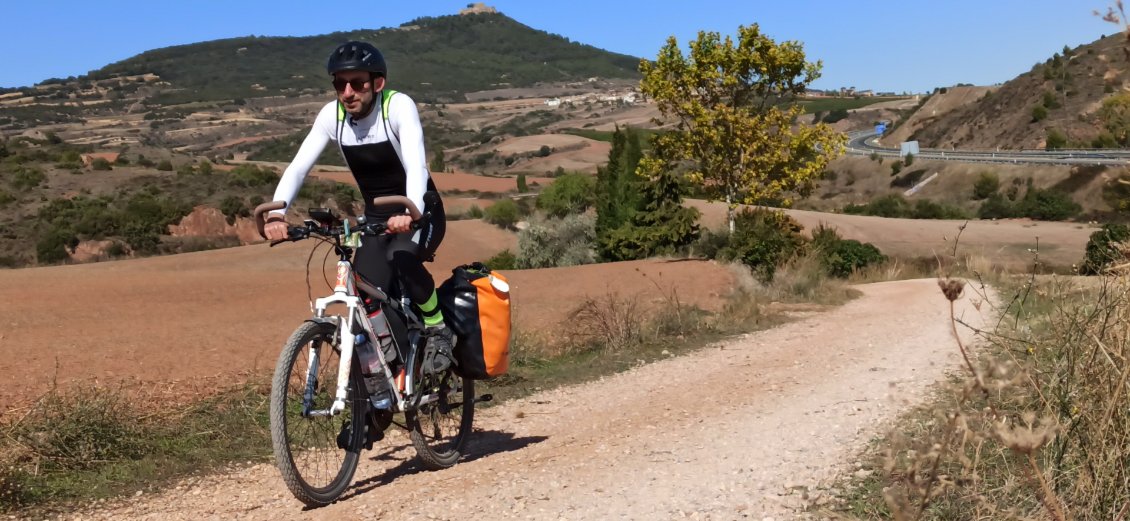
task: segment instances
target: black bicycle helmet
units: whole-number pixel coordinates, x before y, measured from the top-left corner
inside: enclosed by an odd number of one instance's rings
[[[327,66],[328,73],[332,75],[339,71],[350,70],[368,71],[378,76],[387,77],[387,67],[383,56],[377,48],[369,43],[358,41],[351,41],[340,45],[330,55]]]

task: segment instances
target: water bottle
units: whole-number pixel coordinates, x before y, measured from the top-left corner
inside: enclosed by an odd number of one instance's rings
[[[375,351],[373,344],[369,340],[366,334],[363,332],[355,335],[354,353],[355,353],[361,366],[362,374],[367,375],[379,372],[380,365],[380,361],[379,357]]]
[[[388,320],[382,314],[380,309],[378,309],[368,316],[372,327],[372,328],[377,337],[377,341],[372,344],[380,346],[386,360],[390,364],[397,359],[397,353],[393,342],[392,333],[389,327]]]

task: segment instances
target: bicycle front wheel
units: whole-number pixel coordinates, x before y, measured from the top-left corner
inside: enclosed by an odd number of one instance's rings
[[[337,415],[327,415],[337,391],[340,360],[340,339],[336,326],[330,323],[304,322],[286,342],[276,367],[270,397],[270,427],[276,463],[288,488],[297,499],[310,506],[322,506],[334,502],[349,485],[356,470],[365,432],[367,407],[363,380],[356,362],[350,373],[345,411]]]
[[[420,391],[425,396],[419,407],[405,414],[410,431],[410,437],[421,461],[428,470],[440,470],[455,465],[461,456],[472,429],[474,410],[474,381],[457,375],[450,368],[439,374],[421,374]]]

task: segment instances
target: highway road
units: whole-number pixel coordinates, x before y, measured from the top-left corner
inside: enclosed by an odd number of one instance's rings
[[[967,162],[1018,164],[1087,165],[1130,165],[1130,150],[1124,149],[1057,150],[983,151],[929,149],[922,148],[915,158]],[[852,155],[869,155],[876,154],[883,157],[899,157],[900,149],[883,146],[876,143],[877,135],[874,130],[850,131],[847,152]]]

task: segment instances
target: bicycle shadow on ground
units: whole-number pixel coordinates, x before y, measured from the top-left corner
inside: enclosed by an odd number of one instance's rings
[[[338,501],[342,502],[359,495],[364,494],[383,485],[387,485],[400,478],[426,471],[415,456],[414,449],[409,441],[385,446],[381,452],[367,457],[374,461],[390,461],[399,459],[400,463],[380,474],[354,483]],[[546,436],[532,436],[517,438],[511,433],[496,431],[475,431],[460,463],[466,463],[493,455],[516,451],[548,439]]]
[[[527,447],[547,440],[548,436],[537,436],[515,437],[513,433],[489,430],[475,432],[470,441],[468,449],[461,462],[469,462],[493,455],[521,450]]]
[[[371,455],[362,455],[362,458],[372,461],[400,461],[397,465],[388,469],[384,472],[366,479],[355,482],[341,497],[338,501],[345,501],[355,496],[363,494],[381,486],[386,485],[399,478],[425,471],[424,467],[418,463],[410,441],[406,441],[384,445],[379,452]]]

